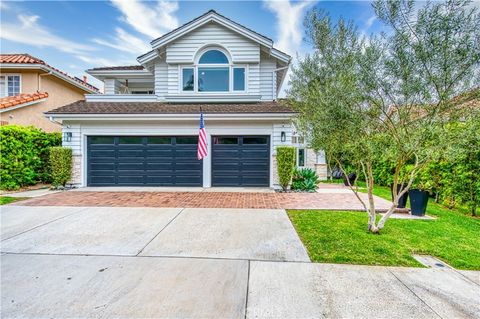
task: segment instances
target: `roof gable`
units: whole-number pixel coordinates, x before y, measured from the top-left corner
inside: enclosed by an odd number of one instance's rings
[[[211,10],[189,22],[169,32],[158,38],[151,41],[152,48],[156,49],[161,47],[199,27],[209,22],[215,22],[240,34],[258,43],[269,47],[273,46],[273,42],[271,39],[252,30],[219,14],[215,10]]]

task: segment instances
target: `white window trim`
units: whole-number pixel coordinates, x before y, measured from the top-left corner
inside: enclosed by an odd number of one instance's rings
[[[17,73],[1,73],[0,76],[4,76],[5,78],[5,83],[4,92],[0,92],[0,97],[8,97],[8,76],[18,76],[19,78],[19,94],[23,93],[22,92],[22,75]]]

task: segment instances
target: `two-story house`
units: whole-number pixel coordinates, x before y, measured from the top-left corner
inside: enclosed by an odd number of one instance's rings
[[[152,50],[137,58],[140,65],[96,68],[86,71],[104,83],[104,95],[86,95],[86,99],[46,113],[50,117],[63,123],[64,145],[72,148],[74,155],[74,174],[73,183],[82,186],[244,186],[273,187],[277,180],[275,150],[277,145],[292,145],[294,138],[291,120],[295,113],[277,98],[291,61],[290,56],[274,48],[272,40],[213,11],[210,11],[151,42]],[[323,158],[297,142],[299,166],[315,167],[323,176],[326,169]],[[208,156],[199,162],[196,157],[200,112],[204,114],[208,144]]]
[[[28,54],[0,54],[0,116],[2,125],[13,124],[38,127],[48,132],[61,131],[61,126],[45,117],[43,113],[61,106],[79,100],[83,100],[85,93],[92,94],[97,93],[98,89],[87,83],[85,79],[79,79],[71,76],[51,66],[44,61]]]

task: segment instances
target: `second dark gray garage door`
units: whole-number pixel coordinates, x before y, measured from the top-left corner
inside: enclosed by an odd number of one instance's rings
[[[198,137],[194,136],[171,137],[151,136],[89,136],[87,140],[88,155],[87,164],[87,186],[202,186],[202,161],[198,161],[196,157]]]
[[[268,187],[270,179],[270,143],[269,136],[212,136],[212,186],[239,186],[262,187]]]

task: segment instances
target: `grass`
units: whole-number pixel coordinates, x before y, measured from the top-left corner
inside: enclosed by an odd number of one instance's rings
[[[0,196],[0,205],[4,205],[9,204],[13,202],[19,201],[27,199],[28,198],[20,197],[16,197],[4,196]]]
[[[366,231],[367,221],[367,213],[308,210],[289,210],[288,214],[300,237],[307,249],[312,261],[316,262],[398,266],[422,266],[412,257],[412,253],[433,255],[443,260],[454,267],[460,269],[471,269],[480,270],[480,219],[467,216],[460,210],[450,210],[430,201],[427,210],[427,215],[436,216],[437,220],[411,220],[389,219],[380,235],[372,234]],[[390,199],[390,190],[385,187],[376,187],[375,194],[386,199]]]

